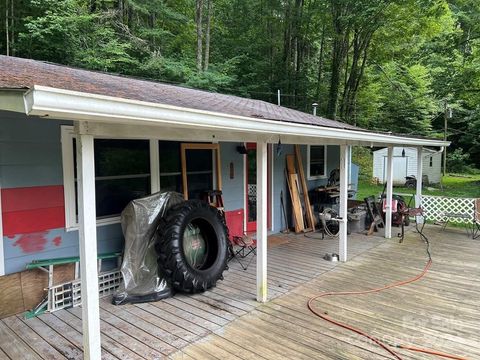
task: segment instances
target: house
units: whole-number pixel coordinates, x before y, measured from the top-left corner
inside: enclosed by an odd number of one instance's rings
[[[395,185],[401,185],[405,183],[405,176],[416,175],[418,158],[417,149],[410,147],[394,147],[393,160],[394,167],[393,180]],[[441,182],[441,172],[443,151],[433,150],[429,148],[423,148],[422,156],[422,171],[425,179],[428,179],[428,183],[437,184]],[[381,183],[385,183],[387,178],[386,174],[387,168],[387,162],[388,148],[384,148],[373,151],[373,178],[378,178]]]
[[[188,195],[194,197],[207,187],[222,186],[227,217],[231,223],[240,224],[239,231],[255,229],[257,241],[257,301],[267,302],[267,231],[277,232],[283,227],[279,194],[288,192],[284,180],[285,154],[293,153],[293,144],[300,145],[310,188],[323,184],[331,169],[340,168],[339,214],[340,218],[339,251],[341,261],[347,260],[347,199],[350,146],[388,146],[387,185],[387,205],[392,199],[393,146],[411,146],[421,152],[422,146],[439,147],[447,146],[449,142],[370,131],[264,102],[119,76],[82,70],[32,60],[0,56],[0,164],[1,210],[0,275],[21,271],[30,260],[79,254],[82,284],[84,350],[86,358],[99,359],[100,349],[97,268],[97,253],[122,249],[122,235],[117,214],[130,199],[163,190],[186,191],[180,185],[188,180]],[[186,150],[186,172],[181,172],[180,145],[193,143],[218,144],[222,156],[214,155],[206,149]],[[391,207],[387,206],[385,236],[391,237]],[[421,181],[417,187],[417,205],[421,200]],[[421,179],[422,167],[417,166],[416,175]],[[214,177],[218,167],[222,170],[222,177]],[[247,153],[238,150],[238,146],[245,146]]]

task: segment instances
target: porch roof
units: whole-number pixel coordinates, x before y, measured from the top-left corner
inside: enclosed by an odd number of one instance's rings
[[[78,69],[34,60],[11,57],[0,56],[0,89],[9,90],[13,89],[26,91],[25,100],[25,112],[29,115],[47,116],[51,118],[82,120],[112,124],[135,125],[157,125],[161,123],[175,128],[200,128],[208,131],[196,136],[207,140],[212,138],[212,130],[219,131],[217,140],[240,140],[244,138],[251,138],[247,134],[263,135],[263,139],[270,142],[278,142],[278,136],[282,136],[282,142],[313,143],[315,138],[330,139],[330,143],[347,143],[363,145],[379,146],[391,144],[419,146],[448,146],[449,143],[441,140],[370,131],[341,122],[327,119],[280,106],[263,101],[216,93],[128,77]],[[101,133],[113,130],[102,128]],[[123,131],[131,133],[131,129]],[[232,132],[237,134],[232,138]],[[286,140],[283,136],[291,137]]]

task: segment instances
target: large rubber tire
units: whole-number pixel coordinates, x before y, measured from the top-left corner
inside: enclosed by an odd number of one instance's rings
[[[228,231],[223,217],[217,209],[204,202],[196,200],[190,200],[175,206],[168,211],[164,221],[157,231],[157,239],[156,248],[158,255],[158,263],[160,268],[169,279],[171,284],[175,290],[190,293],[202,292],[214,286],[219,279],[223,279],[222,273],[227,268],[228,252]],[[184,236],[186,232],[188,237],[189,225],[194,226],[201,235],[202,241],[202,252],[199,264],[192,265],[190,248],[190,244],[185,242]]]

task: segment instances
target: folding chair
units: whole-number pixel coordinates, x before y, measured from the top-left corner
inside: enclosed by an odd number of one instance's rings
[[[257,245],[256,240],[247,234],[242,235],[244,236],[233,236],[231,240],[232,247],[231,250],[231,259],[234,258],[238,261],[241,266],[243,270],[247,270],[248,267],[254,259],[254,255],[256,255],[256,247]],[[249,260],[246,267],[241,259],[246,259],[250,254],[251,256]]]
[[[472,231],[472,235],[473,239],[479,238],[480,234],[480,198],[476,198],[474,204],[474,214]]]
[[[245,214],[243,209],[233,211],[225,212],[225,219],[229,232],[229,261],[235,258],[239,263],[243,270],[247,270],[248,266],[253,260],[254,256],[252,255],[245,267],[244,263],[245,259],[251,254],[256,254],[256,240],[244,232],[244,220]]]

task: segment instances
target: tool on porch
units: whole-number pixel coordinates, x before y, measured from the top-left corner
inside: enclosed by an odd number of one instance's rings
[[[285,207],[284,199],[283,194],[283,190],[281,190],[280,197],[281,211],[282,211],[285,223],[285,229],[280,232],[284,233],[288,233],[290,232],[289,228],[287,215]]]
[[[331,237],[337,237],[339,232],[339,222],[340,220],[336,211],[331,208],[326,208],[319,214],[320,222],[322,225],[321,229],[322,233],[327,235]]]
[[[400,355],[394,348],[407,350],[436,356],[446,358],[458,360],[467,360],[455,355],[445,353],[432,349],[420,348],[408,345],[396,344],[392,344],[385,341],[378,337],[373,336],[360,329],[343,322],[334,319],[326,313],[314,307],[314,302],[323,297],[354,295],[362,295],[379,292],[396,287],[403,286],[419,280],[426,275],[433,263],[430,251],[430,244],[428,238],[421,232],[419,232],[420,238],[426,243],[427,262],[421,273],[409,279],[402,281],[400,281],[377,288],[367,290],[359,291],[324,292],[310,298],[307,304],[308,307],[311,312],[322,319],[327,321],[332,324],[353,332],[368,339],[382,348],[396,359],[400,360],[404,359]]]
[[[384,223],[383,219],[381,215],[381,211],[379,210],[378,205],[374,196],[369,196],[364,199],[366,205],[367,213],[368,214],[370,218],[371,224],[367,233],[367,235],[371,235],[374,231],[378,231],[379,229],[384,227]]]
[[[73,307],[81,305],[81,280],[79,277],[79,257],[68,257],[66,258],[57,258],[33,261],[27,265],[27,269],[40,269],[48,274],[48,286],[45,290],[47,293],[43,300],[34,308],[23,315],[28,319],[42,314],[47,312],[50,313],[59,310]],[[99,296],[103,297],[113,293],[119,286],[122,279],[122,275],[119,268],[121,262],[122,252],[115,252],[113,253],[107,253],[98,255],[99,287]],[[54,266],[63,264],[74,264],[75,268],[74,280],[55,285],[53,280],[54,278]],[[115,269],[102,272],[103,260],[116,260],[117,265]]]

